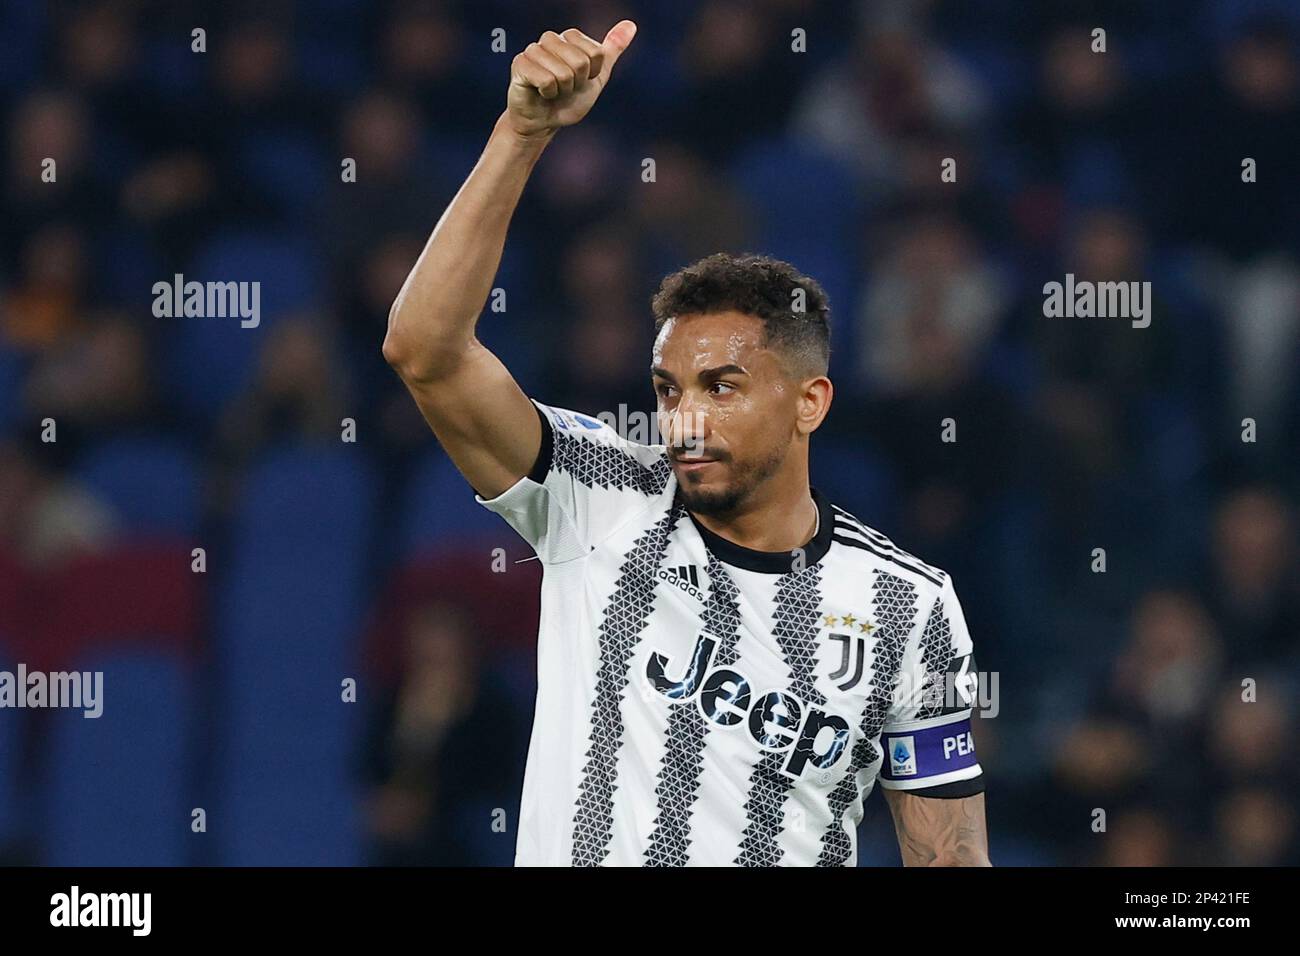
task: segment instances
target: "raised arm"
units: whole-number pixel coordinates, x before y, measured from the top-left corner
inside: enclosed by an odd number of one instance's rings
[[[508,489],[529,471],[541,446],[541,425],[535,409],[504,365],[473,334],[500,262],[507,229],[531,170],[557,130],[582,120],[603,90],[614,64],[633,38],[636,26],[626,19],[615,26],[600,44],[573,28],[560,35],[549,31],[513,59],[506,109],[497,121],[480,160],[438,222],[391,308],[382,354],[404,382],[449,457],[476,491],[489,499]]]
[[[917,796],[906,791],[884,789],[884,794],[893,818],[904,866],[990,866],[983,792],[964,798],[938,798]]]

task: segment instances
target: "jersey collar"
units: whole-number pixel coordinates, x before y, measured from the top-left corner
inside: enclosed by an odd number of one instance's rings
[[[688,510],[687,513],[710,551],[722,562],[741,568],[762,573],[777,574],[792,572],[792,551],[767,552],[748,548],[727,540],[704,526]],[[817,533],[804,547],[803,567],[810,566],[820,561],[830,548],[834,529],[834,516],[830,502],[814,487],[810,487],[810,494],[818,510],[819,526]]]

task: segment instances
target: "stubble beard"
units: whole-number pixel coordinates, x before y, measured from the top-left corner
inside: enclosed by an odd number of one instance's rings
[[[736,514],[757,488],[778,471],[785,457],[785,448],[776,449],[766,458],[732,470],[729,481],[721,488],[692,487],[690,477],[679,481],[679,492],[688,511],[713,517],[723,518]]]

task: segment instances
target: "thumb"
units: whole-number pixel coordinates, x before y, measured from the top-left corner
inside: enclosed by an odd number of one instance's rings
[[[633,21],[624,19],[611,28],[602,43],[602,47],[605,55],[600,74],[601,81],[607,81],[614,65],[631,43],[637,31],[637,26]]]

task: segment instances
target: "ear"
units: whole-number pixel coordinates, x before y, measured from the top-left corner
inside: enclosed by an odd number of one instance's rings
[[[826,375],[817,375],[806,379],[799,383],[799,411],[797,424],[802,434],[810,434],[820,427],[829,411],[833,398],[833,384]]]

